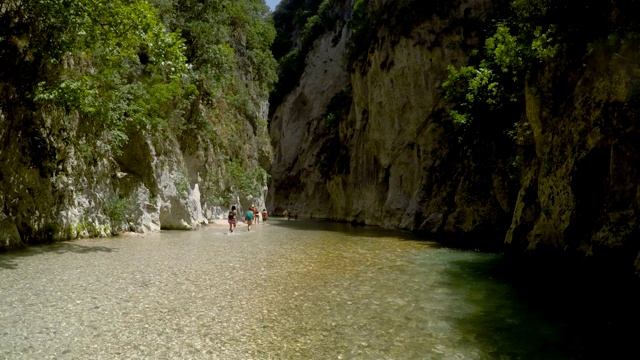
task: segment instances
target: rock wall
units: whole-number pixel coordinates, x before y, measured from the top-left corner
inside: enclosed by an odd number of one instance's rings
[[[487,0],[453,1],[446,13],[429,17],[401,32],[388,24],[379,28],[373,45],[350,74],[327,66],[329,59],[345,58],[339,54],[349,33],[345,27],[340,27],[317,42],[306,60],[306,68],[298,86],[278,105],[271,122],[271,135],[276,153],[271,173],[270,204],[275,210],[292,209],[305,216],[315,216],[422,232],[455,243],[473,246],[498,246],[520,252],[548,253],[606,260],[640,269],[640,251],[638,219],[638,122],[640,71],[637,41],[626,41],[604,51],[594,51],[584,58],[566,59],[534,69],[526,84],[525,108],[519,123],[516,143],[511,146],[486,142],[482,153],[466,154],[458,142],[440,91],[449,63],[458,67],[468,63],[468,49],[482,46],[479,34],[488,27],[495,2]],[[330,98],[347,85],[352,87],[352,102],[349,114],[339,125],[340,143],[349,150],[345,155],[347,168],[324,179],[318,167],[318,152],[323,142],[322,115]],[[336,47],[328,41],[337,34],[343,39]],[[395,1],[378,1],[373,5],[379,8]]]
[[[446,162],[449,156],[452,139],[439,115],[443,105],[438,88],[445,78],[447,64],[465,64],[467,56],[460,48],[460,44],[478,42],[474,36],[466,37],[460,19],[485,20],[491,1],[468,1],[453,7],[447,18],[434,17],[414,27],[409,34],[401,37],[388,28],[379,29],[377,42],[353,73],[347,73],[344,52],[349,31],[345,25],[321,38],[307,58],[305,72],[298,87],[278,106],[271,121],[271,135],[276,154],[272,170],[271,205],[277,210],[288,208],[307,216],[315,216],[387,226],[414,229],[430,226],[435,231],[446,225],[451,232],[467,232],[490,222],[505,212],[496,200],[478,207],[482,201],[453,196],[456,186],[443,180],[455,173]],[[331,97],[349,83],[352,87],[353,102],[347,120],[340,123],[340,140],[349,150],[348,158],[349,168],[345,174],[334,175],[325,181],[317,169],[318,152],[322,141],[322,115]],[[334,47],[330,40],[341,34],[341,41]],[[451,206],[457,210],[452,217],[443,214],[451,214]],[[386,1],[375,5],[380,7],[392,2]],[[468,210],[464,209],[463,202],[470,202]],[[454,201],[462,202],[455,207]]]
[[[640,244],[636,241],[640,230],[638,226],[639,205],[638,190],[639,179],[637,167],[640,156],[638,125],[639,115],[638,87],[640,83],[640,51],[634,42],[624,42],[605,52],[596,52],[573,66],[566,81],[571,85],[569,95],[559,104],[557,91],[549,91],[549,86],[558,82],[557,69],[550,64],[529,81],[526,91],[526,120],[531,126],[536,155],[528,168],[516,201],[512,222],[504,240],[508,243],[517,243],[530,249],[556,249],[619,261],[640,265]]]
[[[40,2],[9,1],[0,6],[0,151],[0,250],[21,246],[89,236],[110,236],[125,231],[156,231],[162,229],[195,229],[210,218],[220,217],[231,205],[264,205],[266,173],[272,154],[267,128],[269,90],[275,80],[275,61],[270,53],[275,34],[266,3],[251,0],[191,2],[144,0],[113,4],[104,1]],[[140,14],[139,19],[131,20],[131,11]]]
[[[398,37],[391,28],[381,28],[378,33],[379,42],[367,56],[366,64],[351,76],[353,91],[353,108],[349,119],[352,123],[343,138],[351,138],[351,170],[349,175],[329,182],[329,188],[337,189],[341,182],[349,183],[351,203],[345,209],[330,215],[352,221],[413,229],[420,228],[428,218],[433,230],[445,228],[452,233],[466,233],[497,219],[498,213],[504,211],[497,202],[474,199],[466,194],[468,187],[458,171],[453,171],[445,164],[463,160],[455,157],[454,143],[446,123],[441,120],[443,104],[439,89],[446,76],[446,65],[451,64],[465,64],[467,59],[460,47],[461,42],[472,44],[477,40],[472,37],[464,37],[461,19],[485,21],[491,1],[467,1],[449,12],[445,19],[435,16],[413,28],[407,36]]]
[[[349,83],[349,75],[342,64],[348,33],[345,23],[339,23],[333,32],[324,35],[315,42],[313,50],[308,55],[304,73],[298,86],[287,96],[272,116],[270,124],[270,133],[274,154],[270,171],[272,182],[269,188],[269,208],[278,213],[288,208],[298,210],[305,214],[326,217],[329,213],[330,194],[317,170],[317,154],[322,144],[322,129],[324,125],[323,114],[331,98]]]
[[[103,156],[97,157],[83,157],[82,150],[56,142],[53,137],[48,137],[49,149],[59,165],[49,173],[30,168],[28,156],[18,152],[21,147],[19,137],[9,141],[14,145],[4,148],[2,167],[3,212],[0,249],[10,249],[32,243],[64,240],[79,237],[109,236],[124,231],[144,232],[165,229],[194,229],[206,221],[201,212],[198,184],[191,185],[187,177],[187,171],[176,143],[139,133],[131,137],[120,155],[111,154],[108,146],[102,146],[100,141],[90,145]]]
[[[171,229],[188,230],[196,228],[201,224],[206,222],[202,213],[199,185],[187,176],[189,171],[175,139],[152,139],[137,132],[130,140],[116,160],[120,173],[116,189],[130,197],[135,198],[138,205],[136,210],[137,216],[135,222],[130,224],[136,232],[153,231],[164,229]]]

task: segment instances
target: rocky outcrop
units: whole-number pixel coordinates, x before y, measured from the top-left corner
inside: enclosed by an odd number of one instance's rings
[[[79,237],[109,236],[118,232],[129,231],[143,232],[164,229],[194,229],[206,221],[201,212],[198,184],[191,185],[186,175],[187,171],[177,146],[156,139],[155,145],[151,136],[140,133],[131,135],[121,154],[114,156],[106,146],[102,147],[100,142],[92,145],[97,152],[101,152],[101,157],[83,156],[83,149],[56,143],[54,138],[49,138],[50,151],[56,157],[58,166],[49,173],[24,167],[20,160],[25,155],[7,151],[3,153],[15,157],[13,162],[2,162],[4,209],[2,213],[3,241],[0,248],[8,249],[36,242],[62,240]],[[13,139],[16,149],[20,149],[19,139]]]
[[[5,210],[0,215],[0,249],[10,249],[40,242],[49,242],[84,237],[104,237],[127,231],[144,232],[167,230],[193,230],[206,223],[207,219],[225,217],[228,209],[219,204],[230,202],[238,205],[241,212],[253,205],[265,208],[266,187],[253,196],[238,196],[228,199],[203,198],[200,188],[201,182],[208,183],[217,174],[224,173],[225,155],[218,149],[201,145],[197,154],[186,155],[177,139],[169,135],[155,135],[137,131],[130,134],[127,142],[118,154],[114,154],[99,142],[92,145],[99,156],[92,152],[85,156],[80,149],[49,138],[48,146],[58,165],[49,173],[25,166],[30,160],[27,153],[19,151],[23,145],[18,138],[11,139],[2,154],[2,198]],[[252,128],[248,127],[237,135],[246,137],[244,153],[255,154],[254,161],[258,164],[258,156],[271,157],[271,144],[254,137]],[[219,187],[207,189],[207,195],[229,191],[229,180],[221,177]]]
[[[133,178],[133,183],[122,189],[124,193],[131,193],[137,200],[139,218],[133,226],[137,231],[165,229],[190,230],[205,222],[200,203],[200,193],[198,183],[192,183],[188,176],[188,170],[180,152],[176,151],[179,147],[175,140],[156,141],[156,146],[152,140],[140,134],[132,137],[120,156],[116,160],[122,172]]]

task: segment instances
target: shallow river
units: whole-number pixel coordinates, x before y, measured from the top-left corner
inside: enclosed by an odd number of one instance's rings
[[[499,270],[501,255],[443,248],[405,233],[319,221],[270,219],[269,225],[257,225],[248,233],[242,223],[234,235],[227,235],[225,229],[212,227],[192,232],[166,232],[142,236],[124,236],[108,239],[86,239],[0,254],[0,358],[15,359],[375,359],[556,359],[589,358],[590,341],[612,341],[605,335],[582,336],[586,331],[570,317],[559,317],[546,306],[540,307]]]

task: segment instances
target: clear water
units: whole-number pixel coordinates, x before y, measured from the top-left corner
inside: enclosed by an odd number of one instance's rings
[[[73,241],[0,255],[0,358],[17,359],[112,359],[116,358],[189,359],[555,359],[596,358],[593,349],[616,352],[611,338],[597,331],[617,329],[619,324],[595,331],[576,319],[595,316],[564,309],[574,298],[540,301],[539,289],[520,289],[502,265],[502,255],[445,248],[401,232],[312,220],[283,220],[271,218],[268,225],[255,225],[250,233],[241,223],[233,236],[220,226],[192,232],[164,232],[149,235]],[[590,347],[591,341],[600,341],[597,347]]]

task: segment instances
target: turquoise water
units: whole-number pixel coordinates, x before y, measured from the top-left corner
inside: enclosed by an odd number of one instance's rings
[[[228,235],[224,227],[211,227],[192,232],[172,232],[107,239],[84,239],[0,255],[0,358],[19,359],[69,358],[294,359],[547,359],[608,358],[631,347],[637,330],[619,331],[621,327],[634,323],[633,315],[621,321],[620,312],[607,312],[606,307],[616,303],[624,309],[632,298],[608,288],[605,297],[595,296],[601,291],[579,292],[581,288],[543,279],[550,274],[518,272],[498,254],[445,248],[407,233],[321,221],[271,219],[268,225],[254,225],[250,233],[241,223],[234,235]]]

